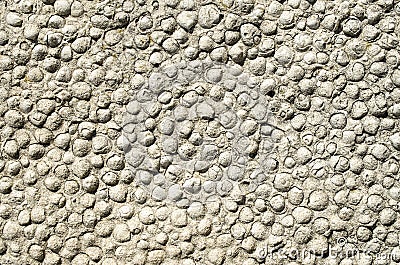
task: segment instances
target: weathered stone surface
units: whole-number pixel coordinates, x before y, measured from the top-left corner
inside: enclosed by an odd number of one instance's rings
[[[398,212],[400,186],[398,182],[400,141],[399,122],[400,113],[399,26],[399,3],[390,0],[364,1],[289,0],[283,1],[224,0],[220,1],[162,0],[154,1],[132,0],[110,1],[73,0],[20,0],[0,2],[0,138],[1,146],[0,175],[0,264],[294,264],[390,264],[400,262]]]

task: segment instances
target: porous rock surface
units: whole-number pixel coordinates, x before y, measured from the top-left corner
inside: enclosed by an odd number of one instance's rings
[[[188,265],[197,264],[395,264],[400,262],[399,221],[400,81],[399,27],[400,5],[394,0],[331,1],[325,0],[223,0],[219,1],[167,0],[150,1],[140,0],[2,0],[0,4],[0,137],[1,144],[0,177],[0,264],[32,265],[87,264],[117,265],[172,264]]]

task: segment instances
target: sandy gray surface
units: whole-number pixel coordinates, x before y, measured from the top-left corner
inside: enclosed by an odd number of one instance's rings
[[[233,0],[88,1],[60,0],[0,0],[0,265],[70,264],[135,265],[209,265],[302,264],[333,265],[396,264],[400,262],[399,232],[400,86],[399,22],[400,4],[392,0],[328,1],[300,0],[277,1]]]

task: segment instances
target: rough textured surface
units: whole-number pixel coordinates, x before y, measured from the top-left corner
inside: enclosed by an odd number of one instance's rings
[[[0,264],[30,265],[87,264],[117,265],[268,264],[395,264],[400,262],[399,229],[400,194],[399,171],[400,132],[399,128],[400,104],[399,3],[392,0],[329,1],[319,0],[256,1],[252,0],[195,1],[191,0],[130,1],[20,0],[2,0],[0,4],[0,139],[1,145],[0,176]]]

